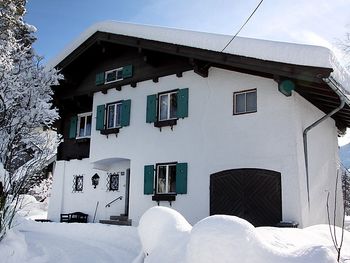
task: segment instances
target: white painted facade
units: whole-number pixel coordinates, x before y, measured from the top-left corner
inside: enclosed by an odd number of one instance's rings
[[[60,213],[80,211],[89,214],[89,222],[93,220],[96,203],[99,202],[95,221],[124,213],[125,177],[120,176],[119,192],[106,192],[106,177],[108,172],[125,172],[130,169],[130,190],[129,217],[136,226],[141,216],[148,208],[158,204],[152,200],[152,195],[144,195],[144,166],[164,162],[188,162],[187,194],[177,195],[171,207],[181,212],[190,223],[194,223],[209,215],[209,182],[210,174],[228,169],[243,168],[259,168],[281,172],[282,190],[282,206],[283,220],[293,220],[299,222],[299,226],[304,227],[318,223],[326,223],[326,203],[327,189],[333,196],[336,172],[337,146],[337,130],[333,119],[328,119],[308,133],[309,147],[311,199],[309,208],[307,198],[302,133],[305,128],[325,114],[294,92],[291,97],[287,97],[278,91],[277,83],[270,79],[210,67],[208,78],[203,78],[191,71],[183,72],[183,77],[179,78],[174,75],[159,78],[158,84],[151,81],[138,82],[136,89],[123,85],[121,92],[111,88],[106,95],[100,92],[94,93],[93,104],[92,129],[90,149],[90,158],[81,160],[57,161],[54,173],[53,194],[50,201],[48,218],[58,222]],[[152,124],[146,123],[146,95],[180,88],[189,88],[189,117],[179,120],[172,130],[170,127],[157,128]],[[97,105],[131,98],[130,126],[121,128],[117,137],[113,134],[106,136],[95,130],[96,112]],[[257,89],[257,112],[233,116],[233,92]],[[72,193],[73,175],[84,175],[84,189],[82,193]],[[91,177],[96,173],[100,174],[100,182],[95,190],[91,183]],[[123,200],[116,201],[108,209],[105,205],[119,196],[123,196]],[[163,201],[160,205],[169,206],[169,202]]]

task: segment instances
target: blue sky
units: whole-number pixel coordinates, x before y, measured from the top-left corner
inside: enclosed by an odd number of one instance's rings
[[[36,52],[48,59],[50,59],[56,55],[70,42],[89,26],[100,21],[111,20],[171,27],[234,35],[258,3],[259,0],[144,0],[130,0],[126,1],[110,0],[28,0],[26,21],[38,28],[37,35],[38,39],[35,44]],[[350,0],[265,0],[256,13],[239,35],[249,37],[318,45],[330,47],[340,39],[344,38],[346,32],[350,30]]]

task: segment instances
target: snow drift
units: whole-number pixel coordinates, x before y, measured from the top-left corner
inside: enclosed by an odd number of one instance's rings
[[[286,229],[267,227],[256,228],[248,222],[235,216],[219,215],[207,217],[191,227],[181,214],[169,208],[161,207],[154,207],[145,212],[140,221],[138,231],[143,250],[135,262],[143,262],[142,257],[145,263],[174,262],[190,263],[237,262],[243,263],[247,262],[262,263],[308,263],[312,262],[323,263],[336,263],[336,257],[334,249],[330,240],[328,226],[324,225],[303,229]],[[345,244],[349,244],[350,236],[346,232]],[[350,249],[345,248],[344,253],[348,257],[350,253]]]

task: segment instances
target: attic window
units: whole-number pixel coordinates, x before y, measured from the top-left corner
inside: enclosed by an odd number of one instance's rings
[[[233,114],[235,115],[247,113],[252,113],[257,111],[257,93],[256,89],[252,89],[254,90],[249,90],[237,92],[236,91],[233,95],[233,101],[234,107]]]
[[[111,70],[105,72],[105,84],[106,84],[122,80],[123,78],[123,68],[119,68]]]

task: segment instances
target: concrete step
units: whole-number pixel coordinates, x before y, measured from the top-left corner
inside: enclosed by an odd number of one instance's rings
[[[118,215],[120,216],[110,216],[110,220],[114,220],[127,221],[128,220],[128,216],[122,215]]]
[[[132,221],[133,220],[129,219],[125,221],[121,220],[100,220],[99,222],[103,224],[118,225],[131,226],[132,222]]]

